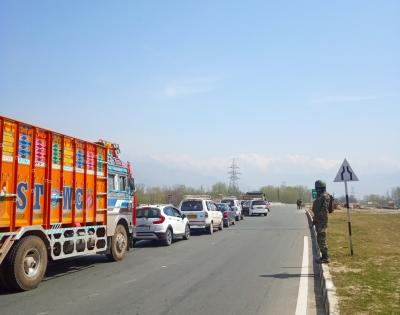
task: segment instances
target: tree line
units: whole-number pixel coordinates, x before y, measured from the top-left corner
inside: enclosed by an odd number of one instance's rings
[[[386,195],[372,194],[365,196],[364,199],[365,202],[370,202],[378,204],[384,204],[390,201],[395,201],[396,203],[400,203],[400,187],[395,187],[386,193]]]
[[[137,198],[139,204],[170,203],[178,205],[185,195],[196,195],[200,194],[205,195],[210,195],[213,200],[218,200],[225,196],[235,196],[240,199],[246,193],[234,186],[228,185],[222,182],[218,182],[208,188],[201,186],[199,188],[195,188],[183,185],[167,186],[160,187],[156,186],[147,187],[142,184],[138,184],[136,188]],[[279,186],[274,186],[270,185],[259,188],[270,202],[296,203],[297,199],[301,199],[305,202],[311,202],[311,197],[310,190],[305,186],[287,186],[283,185]]]
[[[376,194],[371,194],[365,195],[362,199],[358,199],[353,195],[349,195],[349,202],[352,203],[360,203],[358,202],[365,203],[370,202],[375,205],[384,206],[389,204],[389,202],[393,202],[397,205],[400,205],[400,187],[395,187],[388,191],[387,191],[386,195]],[[336,198],[339,202],[344,203],[346,202],[346,198],[345,196],[341,196]]]

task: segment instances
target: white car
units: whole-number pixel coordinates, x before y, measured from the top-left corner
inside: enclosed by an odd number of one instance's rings
[[[250,201],[249,210],[249,215],[251,216],[255,214],[267,216],[268,210],[269,212],[268,206],[266,201],[262,199],[255,199]]]
[[[244,215],[242,212],[242,206],[239,200],[235,197],[226,197],[221,200],[221,203],[225,203],[229,205],[230,206],[232,210],[236,212],[235,220],[237,221],[242,220],[244,219]]]
[[[175,238],[179,237],[188,240],[190,236],[190,231],[189,222],[185,215],[184,215],[172,205],[145,205],[147,206],[142,206],[137,209],[137,223],[135,240],[161,240],[165,245],[169,246]]]
[[[221,212],[217,210],[215,203],[207,196],[202,197],[200,196],[186,196],[181,202],[179,208],[181,212],[187,216],[189,223],[191,229],[200,229],[204,230],[209,234],[213,234],[215,227],[222,231],[223,227],[223,216]]]

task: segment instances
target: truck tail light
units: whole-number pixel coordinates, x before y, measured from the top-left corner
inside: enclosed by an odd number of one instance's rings
[[[165,221],[165,217],[161,215],[158,220],[154,221],[153,224],[161,224]]]

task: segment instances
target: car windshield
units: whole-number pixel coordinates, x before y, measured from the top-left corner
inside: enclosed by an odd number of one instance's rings
[[[222,203],[229,204],[230,206],[234,206],[235,205],[234,200],[229,199],[225,199],[220,202]]]
[[[147,207],[145,208],[138,208],[137,213],[137,218],[159,218],[160,216],[160,210],[157,208],[153,208]]]
[[[218,203],[220,204],[216,204],[218,210],[222,212],[227,211],[229,210],[229,206],[227,204],[223,203]]]
[[[252,204],[253,205],[266,205],[265,201],[261,200],[255,200],[257,201],[253,201]]]
[[[200,200],[187,200],[182,202],[181,209],[179,210],[184,211],[202,211],[203,209],[202,201]]]

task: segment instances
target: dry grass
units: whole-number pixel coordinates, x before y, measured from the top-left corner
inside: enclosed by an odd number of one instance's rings
[[[384,214],[356,212],[352,212],[353,243],[354,257],[350,256],[347,225],[347,216],[345,211],[335,211],[329,218],[328,243],[332,262],[330,265],[333,278],[339,298],[340,309],[342,314],[400,314],[400,214]]]

